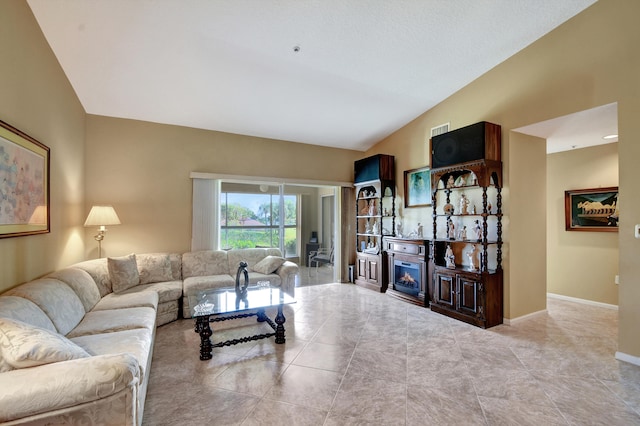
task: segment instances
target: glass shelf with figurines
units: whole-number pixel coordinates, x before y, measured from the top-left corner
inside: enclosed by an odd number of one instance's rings
[[[356,248],[359,253],[375,254],[379,253],[382,245],[382,237],[392,234],[395,224],[395,200],[393,190],[388,185],[384,185],[382,181],[374,181],[360,186],[356,185],[356,233],[357,244]]]
[[[439,243],[434,246],[434,258],[441,260],[435,264],[440,267],[444,265],[443,251],[448,243],[456,245],[477,244],[482,255],[482,260],[478,267],[478,271],[489,271],[489,246],[494,247],[492,262],[496,265],[494,269],[501,269],[502,224],[501,165],[500,161],[479,160],[472,162],[458,164],[431,170],[432,187],[433,227],[434,242]],[[460,257],[456,264],[464,265],[464,257]]]

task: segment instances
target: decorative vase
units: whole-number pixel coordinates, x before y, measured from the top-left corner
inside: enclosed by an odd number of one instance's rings
[[[236,305],[238,305],[240,300],[246,300],[247,296],[247,289],[249,285],[249,279],[247,267],[248,265],[245,261],[240,261],[236,276],[235,286],[236,300]],[[240,281],[241,276],[244,276],[244,284],[241,284]]]

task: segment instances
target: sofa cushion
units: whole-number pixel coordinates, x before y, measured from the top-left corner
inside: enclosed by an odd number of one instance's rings
[[[145,329],[134,329],[108,333],[104,333],[93,335],[80,336],[71,339],[72,342],[80,347],[91,355],[99,355],[125,353],[130,353],[135,357],[139,364],[143,375],[150,374],[147,370],[150,362],[152,339],[152,333]]]
[[[274,256],[283,257],[281,250],[278,248],[270,247],[272,248],[266,248],[265,251],[265,256],[270,256],[268,255]]]
[[[0,297],[0,317],[8,318],[17,320],[42,328],[55,332],[57,331],[55,326],[49,317],[34,303],[26,298],[15,296],[6,296],[4,295]]]
[[[183,282],[181,281],[172,281],[160,282],[142,285],[125,291],[121,294],[133,293],[135,291],[143,291],[156,293],[158,296],[158,303],[162,303],[170,301],[178,300],[181,298],[183,289]]]
[[[60,334],[65,335],[71,330],[79,324],[85,314],[85,309],[80,299],[72,289],[66,284],[53,278],[42,278],[19,286],[6,292],[5,294],[22,297],[30,300],[38,306],[51,320]]]
[[[95,282],[89,273],[81,269],[73,268],[65,268],[47,275],[47,278],[53,278],[63,282],[73,289],[80,299],[85,309],[85,312],[89,312],[101,298],[100,292]]]
[[[254,249],[250,249],[230,250],[228,253],[228,268],[231,275],[236,276],[238,268],[239,268],[240,262],[246,262],[251,271],[252,267],[265,257],[265,249],[261,248],[256,248]]]
[[[235,280],[229,275],[216,275],[212,276],[197,276],[183,279],[183,305],[182,309],[184,318],[191,318],[191,314],[189,300],[189,296],[195,296],[199,291],[216,288],[231,287],[235,286]]]
[[[229,275],[214,275],[212,276],[198,276],[187,278],[183,281],[183,296],[195,295],[200,291],[214,288],[233,287],[235,286],[235,280]]]
[[[180,304],[180,300],[176,300],[167,302],[158,305],[157,316],[159,318],[168,315],[176,314],[179,310]]]
[[[262,274],[271,274],[275,272],[285,261],[285,259],[281,257],[275,256],[267,256],[261,260],[252,267],[252,271],[258,272]]]
[[[228,266],[227,253],[226,251],[216,250],[206,250],[184,253],[182,256],[182,268],[183,278],[202,276],[229,275],[230,273]],[[235,274],[235,268],[233,273]]]
[[[158,311],[157,316],[157,325],[159,326],[167,324],[178,319],[179,315],[179,311],[178,302],[176,301],[171,304],[171,310],[168,310],[165,312]],[[164,304],[160,306],[168,305],[169,304]]]
[[[6,363],[15,368],[24,368],[81,358],[90,357],[87,352],[60,334],[19,321],[0,317],[0,350]]]
[[[68,339],[81,336],[141,328],[145,328],[152,331],[155,329],[156,312],[153,308],[143,307],[128,308],[97,311],[95,310],[86,314],[82,322],[73,330],[67,334]]]
[[[232,250],[228,251],[228,267],[231,275],[235,277],[240,263],[241,261],[245,261],[248,265],[249,270],[253,270],[253,267],[266,257],[270,255],[282,257],[280,250],[276,248],[251,248],[247,249]]]
[[[145,284],[169,281],[173,281],[172,267],[169,255],[167,254],[138,254],[136,258],[140,281],[139,284]]]
[[[126,410],[132,403],[136,405],[137,391],[139,384],[140,367],[132,354],[122,353],[115,355],[102,355],[79,359],[72,362],[63,362],[48,364],[28,369],[18,369],[0,375],[0,387],[3,391],[0,401],[0,423],[40,425],[87,424],[114,425],[133,424],[135,416],[126,417],[128,413],[136,414],[134,410]],[[128,401],[124,404],[123,397]],[[35,374],[38,380],[33,380]]]
[[[170,253],[169,256],[171,265],[173,280],[182,280],[182,254],[178,253]]]
[[[0,349],[0,373],[1,373],[13,370],[14,368],[6,361],[4,359],[1,348]]]
[[[118,309],[137,307],[147,307],[156,309],[158,305],[158,294],[151,291],[144,291],[128,292],[126,291],[121,293],[111,293],[102,298],[96,305],[93,310],[94,311]]]
[[[119,257],[109,257],[107,261],[113,292],[117,293],[138,285],[140,282],[140,278],[135,254],[130,254],[130,255]]]
[[[112,292],[112,286],[106,259],[102,258],[98,259],[95,259],[82,262],[72,265],[71,267],[81,269],[87,272],[92,277],[98,288],[101,296],[102,297]]]

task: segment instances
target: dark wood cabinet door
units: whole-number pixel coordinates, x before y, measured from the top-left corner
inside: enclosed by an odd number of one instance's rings
[[[458,295],[458,304],[457,308],[462,311],[475,314],[478,312],[478,282],[473,278],[462,275],[458,275],[457,279]]]
[[[358,257],[357,260],[357,264],[356,279],[362,280],[365,281],[367,280],[367,260],[366,258]]]
[[[434,298],[436,303],[447,305],[453,307],[455,303],[454,291],[455,289],[455,274],[445,274],[438,272],[435,278],[435,291]]]
[[[367,261],[368,275],[368,281],[374,284],[380,284],[380,262],[376,259],[372,258]]]

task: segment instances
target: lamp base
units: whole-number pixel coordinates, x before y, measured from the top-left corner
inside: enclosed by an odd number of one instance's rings
[[[94,238],[98,243],[99,254],[99,258],[101,258],[101,243],[105,236],[106,230],[104,227],[100,227],[102,228],[97,232],[99,233],[95,235]]]

